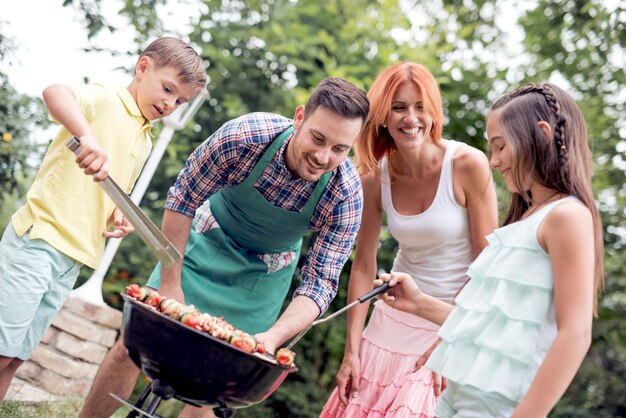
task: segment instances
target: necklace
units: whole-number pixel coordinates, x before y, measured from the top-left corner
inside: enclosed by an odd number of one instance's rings
[[[557,190],[541,202],[537,204],[533,205],[523,214],[522,219],[528,218],[529,216],[535,212],[539,208],[543,206],[547,203],[555,196],[558,194],[560,194],[558,190]]]

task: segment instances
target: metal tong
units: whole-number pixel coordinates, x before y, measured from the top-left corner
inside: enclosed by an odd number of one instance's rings
[[[304,335],[307,332],[314,326],[320,323],[325,322],[341,314],[348,310],[357,304],[362,303],[378,295],[386,292],[390,287],[389,283],[385,283],[382,285],[372,290],[366,294],[358,298],[349,304],[337,311],[331,314],[324,318],[320,319],[314,321],[292,339],[290,343],[286,347],[286,349],[291,349]]]
[[[122,212],[135,229],[139,236],[164,266],[169,267],[182,260],[182,256],[172,243],[165,237],[159,229],[141,210],[119,186],[108,176],[103,180],[98,182],[116,205]],[[73,137],[65,144],[76,156],[83,150],[80,141],[77,137]]]

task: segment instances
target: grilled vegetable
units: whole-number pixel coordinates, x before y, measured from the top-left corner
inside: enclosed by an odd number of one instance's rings
[[[191,312],[186,312],[181,315],[180,321],[186,325],[198,330],[202,331],[202,318],[200,312],[196,311]]]
[[[216,338],[223,340],[247,352],[254,352],[265,353],[265,346],[261,343],[257,341],[255,337],[247,333],[236,328],[222,317],[218,317],[205,313],[201,313],[192,305],[186,305],[175,300],[164,296],[159,295],[158,291],[147,287],[142,287],[135,284],[126,287],[126,292],[128,296],[159,310],[159,311],[173,319],[177,320],[197,330],[205,332]]]
[[[148,294],[148,288],[144,287],[140,287],[136,284],[132,284],[126,287],[126,293],[132,298],[138,300],[142,302],[147,298]]]
[[[232,345],[250,353],[254,352],[257,345],[256,339],[251,335],[245,332],[237,330],[233,332],[229,341]]]
[[[162,297],[156,290],[150,288],[146,288],[148,289],[148,294],[144,301],[144,303],[145,303],[157,309],[159,309],[161,303]]]
[[[285,348],[279,348],[276,354],[277,363],[281,365],[289,368],[293,366],[294,364],[295,357],[295,353]]]

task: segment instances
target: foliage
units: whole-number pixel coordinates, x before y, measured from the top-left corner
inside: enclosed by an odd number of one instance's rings
[[[42,153],[42,147],[35,143],[32,133],[46,126],[45,113],[42,100],[19,94],[10,83],[5,73],[0,70],[0,232],[3,231],[12,213],[17,209],[31,182]],[[14,48],[12,41],[6,38],[0,34],[0,62],[10,62],[10,56]]]
[[[192,30],[180,35],[198,48],[208,66],[210,100],[198,111],[193,124],[176,134],[142,202],[142,207],[159,225],[166,193],[190,152],[224,122],[248,111],[271,111],[289,116],[323,77],[331,75],[344,77],[367,89],[379,71],[394,61],[410,60],[422,63],[434,73],[441,86],[447,118],[444,135],[484,149],[484,116],[493,100],[504,91],[528,81],[553,80],[565,85],[576,96],[587,119],[594,158],[594,185],[605,228],[607,288],[595,326],[592,349],[570,388],[551,416],[625,416],[624,403],[626,364],[626,269],[624,259],[626,179],[624,118],[626,17],[625,0],[607,3],[599,0],[530,0],[520,5],[512,0],[436,0],[428,3],[415,0],[256,0],[244,1],[206,0],[120,0],[120,13],[136,31],[130,50],[113,52],[135,54],[150,40],[163,32],[166,10],[174,4],[190,5],[198,11],[192,18]],[[334,377],[342,359],[345,336],[345,315],[311,329],[295,348],[299,369],[264,403],[238,412],[237,417],[317,417],[334,384]],[[135,235],[124,239],[105,282],[106,298],[116,304],[112,298],[128,282],[145,281],[156,261]],[[90,37],[103,30],[117,30],[100,12],[101,0],[64,0],[64,4],[75,8],[83,18]],[[383,230],[378,262],[381,267],[390,268],[398,244]],[[342,273],[338,295],[328,313],[345,306],[351,260]],[[515,7],[520,21],[502,20]],[[522,31],[523,43],[516,44],[511,29]],[[19,99],[6,100],[4,91],[0,98],[0,106]],[[499,189],[499,202],[506,202],[506,195]],[[0,35],[0,55],[5,45]],[[14,123],[27,118],[10,118]],[[81,278],[89,277],[86,268]],[[4,116],[0,111],[0,129]]]

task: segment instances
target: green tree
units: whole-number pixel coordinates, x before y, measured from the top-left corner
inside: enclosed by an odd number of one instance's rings
[[[19,94],[11,84],[5,72],[0,69],[0,233],[3,231],[13,213],[18,207],[21,200],[24,196],[35,172],[41,156],[42,150],[41,144],[37,144],[33,135],[34,131],[47,125],[43,103],[41,99]],[[2,21],[0,21],[0,63],[10,64],[11,54],[15,47],[11,40],[2,35]]]
[[[238,2],[210,0],[188,0],[189,4],[198,5],[191,32],[185,34],[201,51],[208,65],[211,99],[196,116],[194,125],[178,135],[157,173],[142,205],[153,215],[162,213],[164,195],[189,152],[225,121],[248,111],[272,111],[290,115],[296,105],[303,102],[314,85],[327,75],[343,76],[367,89],[380,69],[397,60],[413,60],[428,66],[440,82],[448,118],[443,135],[484,148],[484,117],[490,103],[501,93],[524,82],[552,80],[567,83],[579,101],[588,122],[595,163],[595,186],[606,229],[607,290],[595,325],[593,346],[572,387],[552,415],[557,416],[625,416],[623,401],[626,354],[624,312],[626,306],[624,264],[624,151],[624,51],[626,10],[623,0],[614,1],[609,10],[601,0],[532,0],[519,7],[512,0],[440,0],[426,3],[415,0],[332,0],[328,2],[273,0]],[[260,405],[241,411],[237,416],[317,416],[333,385],[334,377],[342,357],[346,319],[341,317],[312,329],[296,347],[300,371],[290,376],[272,397]],[[172,3],[165,0],[122,0],[119,12],[136,28],[136,50],[163,31],[164,10]],[[64,4],[80,8],[91,36],[101,30],[115,30],[99,13],[99,0],[65,0]],[[117,265],[146,274],[146,257],[137,256],[136,243],[131,251],[122,249]],[[389,269],[397,245],[384,230],[378,264]],[[343,271],[339,293],[331,307],[331,312],[345,305],[350,262]],[[512,29],[523,31],[523,44],[511,44]],[[509,9],[519,10],[519,21],[502,21],[503,16],[511,16]],[[506,193],[500,192],[500,201],[506,206]]]

